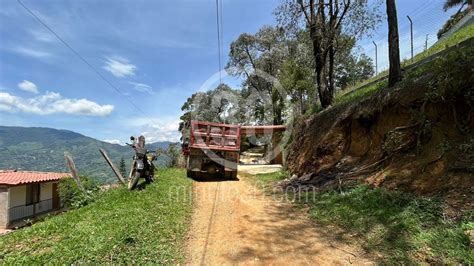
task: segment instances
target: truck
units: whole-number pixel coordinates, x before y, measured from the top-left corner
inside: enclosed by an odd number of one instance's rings
[[[219,176],[228,179],[237,179],[237,169],[240,153],[240,126],[207,122],[203,122],[191,121],[189,140],[183,146],[183,152],[186,158],[186,162],[187,176],[191,178],[198,179],[205,177],[212,177]]]

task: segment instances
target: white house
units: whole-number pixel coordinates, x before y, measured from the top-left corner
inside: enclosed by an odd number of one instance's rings
[[[14,222],[30,219],[46,213],[60,208],[60,201],[58,191],[58,181],[63,178],[70,177],[70,175],[66,173],[38,172],[30,171],[0,170],[0,228],[6,228]]]

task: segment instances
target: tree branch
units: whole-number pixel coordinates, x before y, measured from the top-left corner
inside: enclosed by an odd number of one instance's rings
[[[304,1],[302,0],[300,1],[298,1],[300,5],[302,11],[306,19],[307,23],[311,25],[311,20],[308,16],[307,11],[306,13],[306,9],[304,5]]]
[[[339,19],[336,24],[335,29],[339,29],[340,26],[345,16],[348,11],[351,4],[351,0],[346,0],[348,1],[344,1],[344,7],[343,11],[339,17]]]

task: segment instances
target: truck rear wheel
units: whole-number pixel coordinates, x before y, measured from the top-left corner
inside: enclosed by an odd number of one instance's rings
[[[237,171],[225,171],[224,174],[225,179],[232,180],[236,180],[237,178]]]
[[[201,172],[191,171],[193,170],[187,170],[187,177],[188,177],[194,180],[200,180],[202,176]]]

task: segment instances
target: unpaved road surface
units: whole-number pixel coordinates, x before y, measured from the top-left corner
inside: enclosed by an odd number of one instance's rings
[[[318,229],[306,216],[302,211],[292,207],[290,203],[281,200],[277,200],[257,189],[249,180],[248,173],[239,172],[239,181],[219,181],[195,182],[193,189],[195,208],[193,215],[193,219],[188,239],[187,253],[188,257],[187,264],[194,265],[251,264],[259,265],[263,264],[282,265],[315,265],[370,264],[369,260],[365,259],[356,248],[335,242],[324,236],[328,234],[327,229]]]

